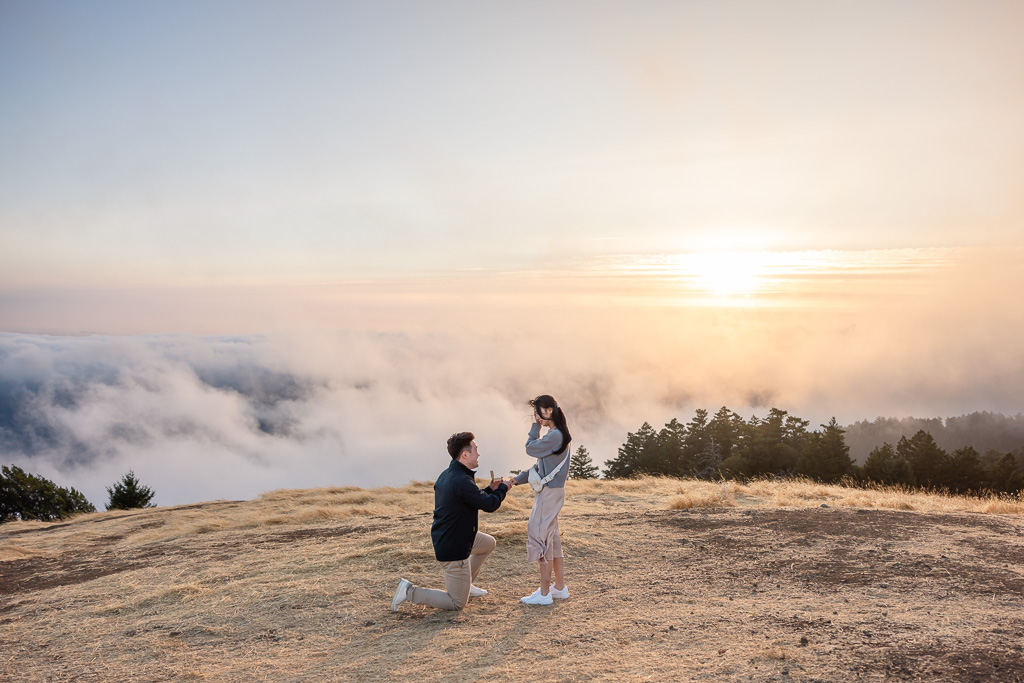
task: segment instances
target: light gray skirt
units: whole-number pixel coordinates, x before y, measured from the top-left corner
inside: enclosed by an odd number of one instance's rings
[[[538,562],[542,558],[546,561],[563,557],[558,521],[558,515],[564,504],[565,498],[565,489],[561,487],[554,488],[546,486],[540,491],[536,493],[527,528],[527,549],[529,562]]]

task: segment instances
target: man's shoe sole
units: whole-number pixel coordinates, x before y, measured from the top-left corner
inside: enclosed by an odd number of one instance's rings
[[[412,584],[408,581],[402,578],[395,592],[391,605],[391,612],[397,612],[400,604],[408,599],[408,589]]]

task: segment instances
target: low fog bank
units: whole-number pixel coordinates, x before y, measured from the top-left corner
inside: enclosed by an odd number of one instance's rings
[[[971,445],[982,455],[989,450],[1005,453],[1024,448],[1024,414],[1010,416],[984,411],[944,419],[938,418],[880,418],[870,421],[858,421],[846,427],[846,442],[850,448],[850,455],[857,464],[863,464],[872,450],[886,442],[896,447],[901,437],[910,438],[922,430],[932,435],[939,447],[948,452]]]
[[[215,499],[250,498],[264,491],[286,487],[403,485],[414,480],[431,480],[448,464],[445,443],[452,431],[471,430],[477,434],[483,471],[505,472],[530,465],[522,449],[532,416],[526,400],[545,391],[559,396],[573,420],[577,444],[585,444],[593,453],[613,451],[629,425],[650,416],[639,407],[615,409],[622,421],[609,415],[604,396],[609,385],[595,373],[571,392],[565,380],[552,385],[527,368],[521,373],[498,367],[492,348],[436,334],[337,333],[309,339],[167,335],[124,337],[60,337],[0,334],[0,462],[12,463],[83,492],[98,507],[107,501],[105,489],[130,468],[157,493],[154,503],[165,505]]]
[[[505,472],[530,465],[522,450],[531,415],[524,401],[540,393],[553,393],[568,412],[576,446],[585,445],[598,466],[616,456],[619,445],[646,420],[657,428],[674,417],[687,422],[696,409],[726,406],[747,418],[777,407],[809,421],[813,430],[834,416],[844,425],[882,415],[963,415],[978,411],[1017,415],[1024,404],[1024,360],[1018,350],[1021,317],[999,318],[979,313],[957,322],[928,310],[880,305],[863,309],[742,309],[628,305],[563,307],[543,295],[528,305],[487,306],[487,299],[379,307],[375,327],[391,331],[293,331],[241,336],[140,335],[70,337],[0,333],[0,459],[82,491],[98,507],[107,501],[105,489],[130,468],[157,493],[154,503],[168,505],[204,500],[250,498],[275,488],[338,485],[377,486],[432,479],[447,464],[444,443],[452,431],[471,430],[477,433],[483,471]]]

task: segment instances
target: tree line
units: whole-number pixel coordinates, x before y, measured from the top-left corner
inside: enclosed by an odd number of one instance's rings
[[[702,408],[685,424],[674,418],[659,431],[646,422],[635,432],[629,432],[616,457],[605,462],[604,478],[627,478],[646,474],[682,477],[744,479],[760,476],[802,476],[828,484],[844,480],[947,490],[956,493],[1002,492],[1015,494],[1024,490],[1024,444],[1009,452],[990,449],[981,454],[969,444],[950,451],[940,448],[930,433],[922,429],[910,438],[903,436],[894,444],[885,441],[871,450],[862,467],[852,462],[844,431],[833,418],[814,432],[807,430],[810,422],[773,407],[764,418],[751,417],[748,421],[724,406],[713,417]],[[574,475],[578,478],[593,478],[598,475],[583,446],[578,449],[573,467],[591,468],[586,476]]]
[[[1004,453],[1012,451],[1024,444],[1024,413],[1013,416],[984,411],[977,411],[972,413],[944,418],[886,417],[854,422],[846,426],[846,441],[851,449],[851,456],[856,463],[862,465],[873,448],[885,442],[895,446],[902,437],[910,438],[920,431],[929,432],[939,446],[950,452],[970,443],[981,455],[991,450]]]
[[[72,487],[62,487],[44,477],[28,473],[13,464],[9,466],[0,466],[0,523],[13,520],[51,521],[57,519],[64,519],[74,514],[97,511],[95,506],[90,503],[83,494]],[[106,510],[152,507],[150,502],[155,494],[150,488],[141,484],[131,470],[107,489],[109,498]]]

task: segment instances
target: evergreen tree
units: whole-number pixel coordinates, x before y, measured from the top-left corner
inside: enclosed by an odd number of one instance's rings
[[[807,421],[791,416],[785,411],[773,407],[765,419],[759,420],[755,417],[751,419],[739,446],[733,448],[733,457],[738,456],[747,462],[747,474],[780,474],[794,470],[807,436],[806,431]]]
[[[686,427],[680,423],[677,419],[673,418],[658,434],[654,448],[649,458],[648,473],[678,476],[684,473],[686,469],[684,462],[684,440],[686,436]]]
[[[721,471],[721,467],[723,460],[721,451],[714,437],[713,436],[708,439],[707,445],[697,459],[696,466],[698,470],[696,477],[702,479],[710,479],[722,476]]]
[[[849,454],[849,448],[845,442],[843,429],[839,427],[834,416],[828,425],[822,425],[823,431],[810,434],[804,444],[803,451],[797,462],[797,472],[822,482],[834,482],[851,472],[853,464]]]
[[[652,470],[652,461],[656,455],[658,434],[649,423],[645,422],[636,433],[628,433],[626,441],[619,448],[617,457],[606,462],[604,473],[606,478],[627,478],[643,474],[655,473],[656,469]]]
[[[917,486],[936,487],[948,486],[949,482],[950,459],[947,453],[939,447],[930,433],[920,429],[910,440],[902,436],[897,445],[897,453],[905,458],[912,469]]]
[[[685,435],[683,441],[682,455],[680,463],[679,474],[690,474],[700,469],[699,463],[713,437],[707,411],[703,409],[697,409],[693,418],[685,425]]]
[[[708,424],[708,433],[710,438],[714,440],[718,452],[723,461],[731,456],[734,445],[740,442],[747,426],[742,417],[723,405]]]
[[[109,501],[106,506],[106,510],[117,509],[127,510],[135,508],[154,507],[150,502],[155,494],[149,487],[141,485],[131,469],[119,482],[115,482],[112,487],[107,487]]]
[[[986,487],[986,474],[978,452],[970,446],[955,450],[951,455],[950,462],[950,475],[948,479],[948,484],[951,490],[960,493],[966,493],[970,491],[979,491]]]
[[[881,447],[877,447],[871,451],[863,467],[863,473],[866,479],[879,483],[892,485],[896,484],[909,485],[914,484],[913,472],[906,458],[896,452],[890,443],[885,442]]]
[[[600,473],[598,467],[594,465],[585,446],[580,445],[570,460],[568,477],[574,479],[598,479]]]
[[[1012,493],[1020,491],[1024,488],[1024,476],[1018,468],[1016,459],[1012,453],[1006,453],[996,462],[989,475],[990,484],[992,489],[999,492]]]
[[[0,522],[17,519],[46,521],[65,518],[75,513],[94,512],[95,508],[80,492],[73,488],[64,488],[45,478],[31,474],[13,465],[0,467]]]

